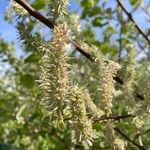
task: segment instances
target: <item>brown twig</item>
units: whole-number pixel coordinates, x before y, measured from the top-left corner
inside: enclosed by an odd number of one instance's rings
[[[46,19],[48,18],[37,11],[26,2],[23,0],[13,0],[20,5],[32,16],[43,23],[50,28],[54,28],[54,22],[48,19]]]
[[[87,58],[91,61],[93,62],[94,61],[94,57],[93,57],[82,48],[81,47],[80,45],[72,41],[71,42],[75,47],[77,51],[78,51]]]
[[[119,120],[132,117],[136,117],[133,115],[122,115],[118,116],[104,116],[96,117],[92,117],[91,119],[94,123],[107,120],[119,121]]]
[[[26,10],[27,10],[29,14],[44,24],[51,29],[54,28],[55,24],[54,22],[48,19],[48,18],[37,11],[26,2],[27,1],[21,0],[13,0],[20,5]],[[77,51],[78,51],[87,58],[91,61],[93,62],[94,61],[94,57],[93,57],[83,49],[82,50],[81,46],[76,43],[72,41],[70,42],[75,46]],[[118,82],[119,84],[123,85],[124,83],[118,76],[113,78],[115,79],[114,80]],[[144,100],[144,96],[137,93],[134,95],[141,100]]]
[[[143,146],[138,144],[134,141],[132,140],[125,134],[119,129],[118,128],[114,128],[114,130],[118,133],[128,141],[134,145],[135,146],[142,150],[148,150]]]
[[[129,20],[131,20],[135,27],[139,32],[147,41],[150,45],[150,39],[148,37],[137,24],[133,18],[134,17],[130,14],[132,13],[129,13],[123,5],[120,0],[117,0],[118,5],[120,6],[127,16],[128,16]]]

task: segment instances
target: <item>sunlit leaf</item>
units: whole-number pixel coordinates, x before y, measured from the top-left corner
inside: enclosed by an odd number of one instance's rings
[[[94,8],[90,10],[89,15],[91,17],[101,13],[101,8],[96,6]]]
[[[93,20],[92,24],[93,22],[93,26],[101,26],[101,21],[104,19],[100,17],[97,17]]]
[[[137,0],[129,0],[130,4],[132,5],[136,4]]]
[[[36,9],[37,10],[42,9],[46,4],[45,0],[36,0],[32,3],[32,7]]]
[[[32,53],[32,54],[28,56],[25,60],[25,63],[32,62],[38,62],[40,60],[40,56],[38,54],[34,53]]]

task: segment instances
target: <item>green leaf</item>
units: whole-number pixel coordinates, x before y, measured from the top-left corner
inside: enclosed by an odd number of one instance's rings
[[[36,0],[32,3],[32,7],[37,10],[44,8],[46,4],[45,0]]]
[[[96,6],[92,9],[91,10],[89,13],[90,18],[91,17],[97,15],[101,13],[101,8]]]
[[[135,5],[137,1],[138,0],[129,0],[129,1],[131,5]]]
[[[87,15],[88,15],[90,10],[86,8],[84,8],[82,12],[82,14],[81,18],[84,19],[85,19]]]
[[[34,83],[34,79],[33,76],[32,76],[28,74],[24,75],[21,75],[20,79],[22,84],[26,87],[28,88],[32,88],[33,87],[35,82]]]
[[[115,33],[115,29],[111,26],[108,26],[103,32],[103,33],[105,37],[109,37]]]
[[[104,19],[100,17],[97,17],[93,20],[92,24],[93,22],[93,26],[101,26],[101,21]]]
[[[33,53],[27,57],[24,61],[25,61],[25,63],[33,62],[34,63],[39,61],[40,60],[40,56],[38,54],[34,53]]]
[[[81,7],[84,7],[89,8],[96,4],[98,1],[99,0],[82,0],[82,2],[80,4]]]
[[[86,40],[90,43],[95,39],[95,33],[91,27],[89,26],[87,26],[86,29],[83,30],[82,33],[84,36],[85,38],[86,36]]]
[[[96,129],[96,131],[101,131],[103,127],[102,124],[98,123],[94,123],[93,126],[94,129]]]

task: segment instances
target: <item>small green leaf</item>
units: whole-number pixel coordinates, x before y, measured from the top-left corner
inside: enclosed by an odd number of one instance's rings
[[[108,26],[103,32],[103,33],[105,37],[109,37],[115,33],[115,29],[111,26]]]
[[[33,53],[27,57],[24,61],[25,61],[25,63],[33,62],[34,63],[39,61],[40,60],[40,56],[38,54],[34,53]]]
[[[86,8],[84,8],[82,12],[82,14],[81,18],[84,19],[85,19],[88,14],[89,14],[90,10]]]
[[[131,5],[136,5],[134,4],[138,1],[136,0],[131,0],[129,1]]]
[[[80,2],[81,7],[84,7],[89,8],[96,4],[98,1],[99,0],[82,0],[81,4]]]
[[[90,18],[91,17],[97,15],[101,13],[101,8],[96,6],[92,9],[91,10],[89,13]]]
[[[97,17],[93,20],[92,24],[93,22],[93,26],[101,26],[101,21],[104,19],[100,17]]]
[[[102,125],[99,123],[94,123],[93,126],[94,130],[95,128],[97,132],[98,131],[102,130]]]
[[[32,7],[37,10],[44,8],[44,7],[46,4],[45,0],[36,0],[32,3]]]

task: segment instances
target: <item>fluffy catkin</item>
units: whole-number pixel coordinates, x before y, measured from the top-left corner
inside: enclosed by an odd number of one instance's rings
[[[48,5],[50,13],[49,15],[53,17],[54,21],[57,22],[57,19],[62,19],[62,17],[68,13],[67,10],[67,8],[66,8],[69,3],[69,1],[67,0],[48,0]]]
[[[43,95],[42,102],[49,112],[51,116],[51,118],[55,118],[58,122],[63,122],[63,112],[65,108],[65,104],[67,103],[68,81],[67,72],[67,64],[66,62],[67,58],[64,53],[64,47],[67,43],[67,38],[66,33],[67,35],[67,29],[65,25],[58,25],[60,26],[55,26],[55,27],[52,34],[52,38],[50,44],[50,49],[44,49],[42,58],[40,62],[41,72],[40,81],[40,86],[43,91]]]
[[[105,113],[99,109],[93,101],[88,91],[86,89],[83,93],[83,99],[86,107],[89,112],[87,113],[90,113],[94,115],[95,116],[99,116],[99,117],[103,115]]]
[[[113,82],[114,82],[113,78],[116,74],[119,69],[120,69],[120,65],[112,61],[109,61],[106,67],[101,76],[100,89],[99,88],[100,92],[100,101],[99,105],[102,111],[103,110],[107,116],[108,115],[111,113],[112,102],[113,96],[114,85]]]
[[[73,141],[78,142],[85,142],[89,144],[89,145],[93,144],[90,142],[92,141],[94,140],[92,139],[97,137],[96,133],[92,128],[92,123],[88,118],[86,112],[86,108],[84,98],[85,98],[83,94],[85,89],[78,87],[78,85],[74,85],[70,93],[70,98],[72,103],[72,107],[71,109],[72,113],[72,117],[71,124],[73,132],[73,136],[72,137]]]
[[[136,110],[134,96],[134,84],[135,80],[134,82],[135,76],[135,50],[133,46],[134,45],[127,45],[128,53],[125,64],[124,69],[126,70],[123,72],[124,76],[123,74],[124,87],[123,85],[125,97],[127,103],[126,104],[127,109],[130,114],[132,113],[134,114]]]

